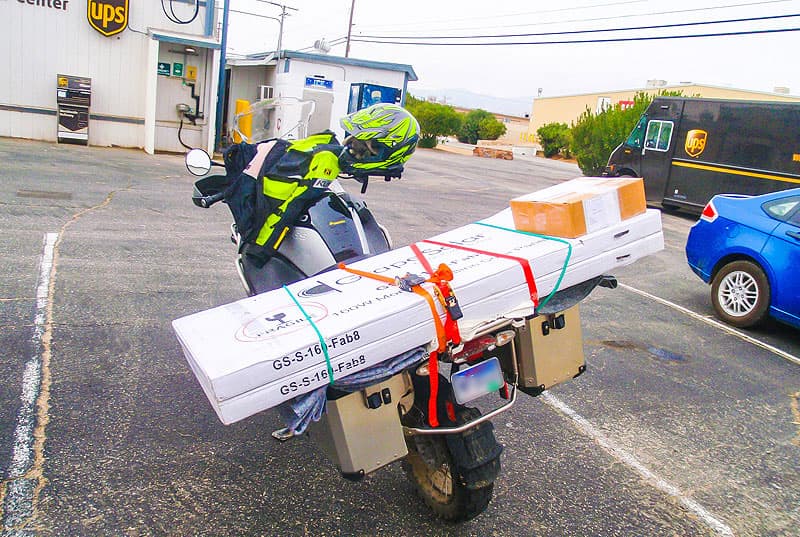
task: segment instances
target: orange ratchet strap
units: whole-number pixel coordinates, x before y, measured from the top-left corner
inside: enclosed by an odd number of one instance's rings
[[[436,403],[438,394],[438,353],[444,351],[447,345],[447,338],[444,325],[441,320],[433,298],[430,294],[417,284],[410,289],[416,294],[424,298],[430,307],[436,330],[437,336],[438,346],[437,350],[430,353],[428,362],[430,389],[430,394],[428,405],[429,423],[431,427],[439,427],[437,407]],[[393,285],[396,285],[396,280],[389,277],[348,267],[343,263],[339,263],[338,268],[356,275],[372,279]]]
[[[431,277],[427,280],[436,286],[436,293],[439,300],[446,313],[446,317],[444,327],[447,340],[458,346],[461,342],[461,337],[456,320],[461,316],[459,310],[459,315],[455,318],[451,313],[451,309],[447,302],[447,297],[456,297],[449,283],[453,278],[452,270],[445,264],[440,264],[437,270],[434,271],[432,267],[418,246],[414,243],[410,247],[419,261]]]
[[[522,267],[529,290],[531,299],[535,306],[539,306],[539,299],[538,292],[529,260],[519,257],[488,251],[467,247],[460,245],[429,240],[425,240],[421,242],[447,247],[490,256],[517,261]]]

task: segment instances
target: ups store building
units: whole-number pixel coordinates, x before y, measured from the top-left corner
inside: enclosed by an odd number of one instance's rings
[[[0,113],[0,136],[6,136],[106,146],[141,147],[148,152],[184,150],[178,139],[178,129],[183,118],[182,138],[186,145],[213,149],[220,48],[216,29],[215,8],[222,0],[198,2],[171,0],[0,0]]]

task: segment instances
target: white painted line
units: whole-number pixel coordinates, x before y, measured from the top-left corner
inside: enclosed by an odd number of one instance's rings
[[[701,315],[684,307],[646,292],[624,284],[618,283],[620,287],[667,306],[707,324],[737,337],[752,344],[760,347],[800,366],[800,358],[778,348],[757,339],[726,324],[706,316]]]
[[[617,445],[589,422],[563,402],[548,392],[544,392],[540,397],[544,402],[573,420],[580,431],[593,439],[606,451],[618,460],[635,470],[649,483],[659,490],[672,497],[694,514],[720,536],[731,537],[735,535],[732,529],[713,515],[697,502],[684,494],[676,487],[654,473],[646,467],[632,455]]]
[[[54,249],[58,237],[58,233],[47,233],[44,238],[43,252],[40,261],[40,267],[36,297],[36,309],[32,339],[33,356],[26,363],[23,376],[21,399],[22,403],[18,414],[13,443],[13,449],[8,474],[9,487],[5,501],[6,505],[4,526],[8,527],[8,522],[19,519],[21,514],[31,512],[32,488],[23,486],[13,486],[14,480],[23,478],[31,468],[34,455],[33,451],[36,403],[41,387],[41,374],[43,345],[42,340],[47,320],[47,309],[50,301],[49,290],[54,257]]]

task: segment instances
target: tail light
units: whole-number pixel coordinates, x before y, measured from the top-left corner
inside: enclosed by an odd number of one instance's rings
[[[707,203],[701,214],[700,219],[710,223],[715,221],[719,215],[714,205],[712,200]]]
[[[506,345],[513,340],[516,334],[515,330],[504,330],[494,335],[485,335],[463,343],[462,349],[453,355],[451,360],[455,363],[460,363],[476,361],[484,357],[486,352],[490,352],[496,348]],[[416,369],[416,374],[420,376],[429,376],[429,371],[428,364],[424,363]]]
[[[463,348],[457,353],[453,355],[453,361],[459,363],[475,361],[483,356],[485,352],[494,350],[496,348],[507,344],[515,337],[515,330],[505,330],[493,335],[482,336],[464,343]]]

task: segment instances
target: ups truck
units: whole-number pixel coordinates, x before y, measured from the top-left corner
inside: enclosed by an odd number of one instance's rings
[[[673,97],[656,97],[641,117],[629,137],[611,153],[604,175],[643,177],[647,201],[668,210],[681,209],[698,214],[714,194],[731,193],[754,195],[800,186],[800,103],[750,101]]]

